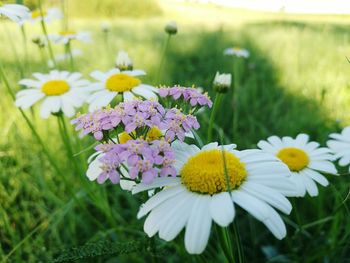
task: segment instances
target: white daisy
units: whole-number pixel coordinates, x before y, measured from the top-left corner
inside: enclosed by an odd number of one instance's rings
[[[157,97],[158,89],[152,86],[144,84],[141,81],[137,76],[145,75],[145,72],[141,70],[135,70],[125,71],[121,72],[118,68],[114,68],[105,73],[100,71],[94,71],[89,75],[99,82],[91,84],[89,89],[93,92],[87,100],[89,104],[89,111],[93,111],[101,108],[108,105],[118,94],[122,95],[124,101],[134,100],[139,96],[143,97],[147,99],[156,99]]]
[[[20,91],[16,94],[16,106],[23,109],[27,109],[36,103],[42,100],[40,112],[41,117],[48,118],[51,113],[57,113],[61,111],[68,117],[74,116],[75,112],[75,108],[82,106],[82,105],[88,94],[86,87],[89,83],[87,80],[81,79],[82,75],[81,73],[72,73],[65,71],[52,70],[49,74],[35,73],[32,75],[37,79],[23,79],[18,83],[27,87],[28,88]]]
[[[298,185],[298,189],[300,189],[300,196],[305,196],[306,192],[308,192],[310,196],[318,196],[318,189],[315,181],[323,186],[328,186],[328,180],[320,173],[336,174],[337,171],[334,165],[331,161],[333,157],[330,152],[330,149],[323,147],[319,147],[319,143],[315,142],[309,142],[309,136],[305,134],[299,134],[295,139],[288,137],[280,138],[276,136],[272,136],[267,139],[267,141],[260,141],[257,146],[264,151],[276,156],[289,167],[292,173],[291,179]]]
[[[82,42],[88,43],[91,42],[91,36],[89,32],[83,32],[67,31],[63,31],[56,34],[52,34],[48,37],[54,42],[60,44],[67,44],[71,41],[74,40],[78,40]]]
[[[137,216],[140,218],[148,214],[144,224],[144,230],[149,237],[154,236],[158,231],[159,237],[167,241],[173,240],[183,228],[186,228],[185,237],[185,246],[187,251],[192,254],[199,254],[203,252],[207,244],[211,230],[212,220],[222,227],[226,227],[235,219],[235,203],[266,225],[276,238],[281,239],[286,236],[286,228],[280,216],[274,209],[275,208],[289,215],[292,207],[286,196],[295,194],[295,186],[288,178],[290,174],[287,167],[276,158],[259,150],[248,150],[240,151],[234,150],[235,145],[220,146],[216,143],[211,143],[200,149],[196,146],[176,141],[173,145],[176,161],[175,166],[180,177],[169,177],[157,178],[150,184],[139,184],[132,189],[134,193],[161,187],[165,187],[147,201],[140,209]],[[225,156],[225,166],[223,156]],[[229,181],[229,185],[225,182]]]
[[[30,11],[26,6],[17,4],[1,4],[1,1],[0,4],[0,16],[4,16],[10,19],[15,22],[18,22],[29,17],[29,13]]]
[[[246,49],[243,49],[238,47],[234,47],[232,48],[226,48],[224,51],[224,55],[231,56],[235,56],[239,57],[248,58],[250,56],[250,52]]]
[[[60,9],[56,8],[49,8],[51,9],[43,10],[43,15],[40,10],[35,10],[31,12],[30,13],[28,17],[19,21],[19,24],[22,24],[26,22],[34,23],[43,21],[43,20],[47,23],[57,19],[61,19],[63,16],[63,15]]]
[[[334,154],[334,159],[339,159],[339,164],[340,166],[344,166],[349,165],[350,161],[350,126],[349,126],[345,128],[344,128],[340,134],[338,133],[334,133],[330,134],[330,136],[331,140],[327,141],[327,145]],[[350,167],[349,170],[350,172]]]

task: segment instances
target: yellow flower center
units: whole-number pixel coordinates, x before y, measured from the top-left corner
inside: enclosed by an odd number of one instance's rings
[[[146,141],[149,142],[159,139],[162,137],[162,133],[160,129],[158,127],[154,126],[148,132],[146,137]],[[130,134],[126,133],[127,132],[123,132],[119,134],[119,143],[122,144],[126,143],[128,141],[133,139]],[[135,137],[136,135],[135,131],[131,134]],[[143,136],[140,137],[143,139]]]
[[[133,139],[128,133],[124,132],[123,132],[121,133],[120,133],[118,137],[119,137],[119,143],[122,144],[126,143],[128,141]]]
[[[309,158],[305,151],[302,150],[297,148],[291,148],[293,147],[289,148],[284,148],[279,151],[277,155],[278,158],[282,160],[289,168],[290,170],[294,172],[298,172],[304,169],[309,163]]]
[[[106,88],[111,91],[119,92],[123,92],[128,91],[137,86],[142,82],[137,78],[122,73],[118,73],[109,77],[106,82]]]
[[[33,19],[37,18],[42,17],[42,15],[43,13],[44,18],[46,15],[46,11],[42,11],[44,12],[41,14],[41,11],[39,10],[35,10],[31,12],[31,16]]]
[[[48,96],[55,96],[60,95],[67,92],[70,88],[68,83],[66,81],[62,80],[49,80],[51,81],[47,81],[42,87],[42,92],[43,92]]]
[[[151,128],[148,132],[146,137],[146,141],[150,142],[154,140],[156,140],[160,138],[161,138],[162,134],[161,130],[157,127],[155,126]]]
[[[227,151],[222,151],[218,149],[213,150],[208,150],[202,151],[192,156],[182,168],[180,172],[182,183],[186,186],[189,191],[212,195],[213,194],[235,189],[239,187],[247,176],[247,172],[243,163],[233,154]],[[225,157],[225,164],[224,162],[223,153]]]
[[[76,35],[75,34],[77,33],[74,31],[62,31],[58,33],[62,36]]]

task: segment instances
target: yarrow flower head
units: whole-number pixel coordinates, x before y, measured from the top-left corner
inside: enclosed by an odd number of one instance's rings
[[[77,72],[73,73],[65,71],[52,70],[49,74],[33,73],[33,76],[37,79],[23,79],[18,83],[27,87],[27,88],[18,92],[16,95],[16,106],[23,109],[27,109],[39,101],[44,101],[41,105],[40,113],[42,118],[48,118],[51,113],[58,113],[62,111],[67,117],[73,117],[75,113],[75,108],[81,107],[88,95],[86,87],[89,83],[89,81],[82,79],[82,74]]]
[[[327,141],[327,145],[330,149],[331,151],[334,155],[334,160],[339,159],[339,165],[342,166],[346,166],[350,164],[350,126],[344,128],[341,132],[342,133],[333,133],[328,136],[332,139]],[[349,169],[350,171],[350,166]]]
[[[171,145],[175,153],[175,167],[179,177],[155,178],[152,183],[148,184],[141,183],[134,187],[133,193],[159,188],[163,189],[151,197],[140,209],[137,215],[138,219],[147,215],[144,225],[144,230],[148,236],[153,237],[158,231],[159,237],[167,241],[172,241],[185,227],[185,246],[187,251],[192,254],[199,254],[203,252],[208,242],[211,230],[212,221],[223,227],[228,226],[235,218],[235,203],[264,224],[276,238],[281,239],[286,236],[286,226],[275,208],[288,215],[291,211],[292,207],[286,196],[295,194],[295,185],[288,179],[290,175],[287,167],[276,158],[259,150],[250,150],[240,151],[234,150],[235,145],[220,146],[216,143],[210,143],[201,149],[194,145],[176,142]]]
[[[0,1],[0,17],[3,16],[4,16],[15,22],[19,22],[22,20],[28,19],[29,15],[30,15],[30,11],[26,6],[17,4],[2,4]]]
[[[91,36],[89,32],[84,32],[66,31],[62,31],[57,34],[53,34],[49,35],[49,39],[58,44],[67,44],[73,40],[77,40],[82,42],[87,43],[91,42]]]
[[[288,136],[281,138],[276,136],[272,136],[267,139],[267,141],[261,140],[258,144],[259,148],[266,152],[274,155],[280,159],[284,163],[288,166],[292,174],[291,179],[295,184],[299,193],[297,196],[305,196],[306,192],[311,196],[318,196],[318,190],[316,182],[323,186],[327,186],[329,184],[327,178],[320,173],[336,174],[337,171],[332,161],[334,157],[331,153],[331,150],[325,147],[320,147],[319,143],[315,142],[309,142],[309,136],[305,134],[300,134],[294,139]]]
[[[176,176],[176,170],[174,167],[174,153],[171,148],[169,143],[164,140],[154,140],[150,142],[142,139],[138,139],[134,140],[129,140],[123,144],[102,144],[97,146],[96,149],[99,153],[95,160],[90,164],[87,173],[88,178],[91,180],[97,179],[97,183],[104,183],[108,178],[113,183],[119,183],[121,178],[131,179],[135,181],[140,181],[147,184],[151,183],[157,176],[165,177],[170,175],[172,176]],[[123,165],[127,168],[128,172],[123,172]]]
[[[115,63],[116,67],[121,71],[128,70],[132,70],[133,68],[133,63],[127,52],[123,51],[119,51],[117,55],[117,57]]]
[[[114,68],[105,73],[100,71],[95,71],[90,74],[97,82],[91,84],[89,89],[92,93],[87,101],[89,104],[89,110],[90,112],[94,110],[99,109],[108,105],[118,94],[122,95],[123,101],[128,101],[137,99],[137,95],[147,99],[157,99],[158,89],[152,86],[144,84],[141,81],[138,77],[139,76],[145,75],[145,72],[141,70],[129,70],[121,72],[118,68]]]
[[[220,93],[226,93],[230,87],[231,85],[231,81],[232,77],[231,74],[220,74],[218,71],[216,74],[213,82],[214,90]]]
[[[172,87],[161,87],[159,90],[159,96],[164,98],[169,97],[176,101],[181,100],[182,100],[188,103],[193,107],[202,106],[206,106],[210,108],[212,107],[212,102],[210,98],[207,93],[204,93],[204,94],[197,89],[192,87],[193,88],[187,87],[176,86]]]
[[[237,47],[232,47],[230,48],[226,48],[224,51],[224,55],[230,56],[234,56],[238,57],[247,58],[250,56],[250,52],[246,49],[241,48]]]
[[[131,136],[135,132],[144,136],[141,131],[151,131],[155,127],[159,127],[160,130],[164,130],[166,140],[171,141],[176,139],[184,140],[186,133],[199,128],[199,124],[195,116],[183,114],[180,110],[175,108],[169,109],[165,109],[161,104],[156,101],[144,101],[137,100],[120,103],[115,108],[107,108],[95,111],[91,113],[80,115],[71,122],[76,125],[76,130],[81,130],[81,135],[92,134],[97,140],[101,140],[105,137],[104,134],[115,129],[120,125],[120,130],[124,131]]]

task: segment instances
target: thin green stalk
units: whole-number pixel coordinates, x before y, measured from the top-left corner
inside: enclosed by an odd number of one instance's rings
[[[71,47],[71,43],[69,40],[68,43],[66,45],[66,52],[64,53],[68,54],[69,58],[70,70],[73,71],[74,71],[75,66],[74,65],[74,61]]]
[[[216,233],[219,241],[220,247],[222,250],[223,254],[225,257],[225,261],[228,263],[234,263],[236,262],[233,254],[232,247],[232,243],[229,236],[229,231],[228,233],[227,227],[223,228],[218,226],[216,226]]]
[[[239,111],[239,101],[240,81],[240,71],[239,58],[235,58],[237,59],[234,59],[233,74],[234,83],[232,96],[233,108],[233,128],[232,133],[233,131],[233,137],[236,136],[237,136],[238,121]]]
[[[24,24],[20,26],[23,42],[24,50],[24,70],[26,70],[28,65],[28,49],[27,40],[27,36],[25,28],[25,25]]]
[[[245,262],[244,257],[244,253],[240,236],[238,228],[236,222],[234,222],[233,225],[233,229],[235,241],[237,249],[238,261],[240,263],[241,263]]]
[[[47,41],[47,45],[50,57],[54,65],[54,67],[57,67],[57,65],[52,48],[51,43],[51,41],[49,39],[47,30],[45,21],[44,20],[44,19],[41,19],[41,24],[42,30],[44,34]],[[38,4],[39,8],[41,14],[40,14],[42,18],[44,17],[44,14],[42,6],[42,0],[38,0]]]
[[[170,35],[169,33],[165,43],[161,57],[159,66],[156,77],[156,82],[155,80],[156,85],[159,85],[159,83],[161,80],[161,76],[163,72],[163,67],[165,60],[166,55],[169,45],[171,37],[171,33]]]
[[[212,138],[212,134],[214,121],[215,117],[221,103],[222,95],[223,94],[217,93],[213,104],[213,107],[210,118],[209,123],[207,137],[207,141],[210,142],[211,142]]]

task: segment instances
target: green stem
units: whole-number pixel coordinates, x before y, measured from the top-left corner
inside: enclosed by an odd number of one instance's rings
[[[236,222],[234,222],[233,227],[233,229],[235,240],[236,245],[237,249],[238,261],[239,263],[243,263],[245,261],[244,258],[244,253],[240,236]]]
[[[75,66],[74,65],[74,61],[71,47],[71,43],[69,40],[68,43],[66,45],[66,51],[65,53],[69,55],[70,69],[72,71],[74,71]]]
[[[28,65],[28,50],[27,39],[27,35],[25,30],[25,26],[23,25],[21,25],[20,28],[21,28],[21,32],[23,40],[24,52],[25,53],[24,56],[25,56],[24,59],[24,69],[25,71]]]
[[[159,66],[156,77],[156,82],[155,80],[156,85],[159,85],[159,83],[161,80],[161,76],[163,71],[163,67],[165,60],[166,55],[169,45],[171,37],[171,33],[170,35],[169,33],[165,43],[161,57],[161,58]]]
[[[234,257],[231,239],[229,233],[228,229],[227,227],[223,228],[218,226],[216,228],[217,231],[216,231],[219,241],[219,243],[226,261],[228,263],[234,263],[236,262]]]
[[[208,131],[207,136],[207,141],[210,142],[211,142],[212,138],[212,134],[214,121],[215,117],[221,103],[222,95],[223,94],[217,93],[213,104],[213,107],[210,118],[209,123]]]
[[[42,30],[45,36],[47,43],[49,54],[51,59],[56,69],[57,65],[52,48],[51,43],[51,41],[49,39],[47,30],[45,21],[44,20],[44,14],[42,6],[42,0],[38,0],[38,4],[42,19],[41,20],[41,24]]]
[[[232,133],[233,131],[233,137],[237,136],[238,117],[239,115],[239,99],[240,81],[240,77],[239,58],[235,58],[234,61],[233,75],[234,81],[233,92],[232,96],[233,108],[233,128]]]

